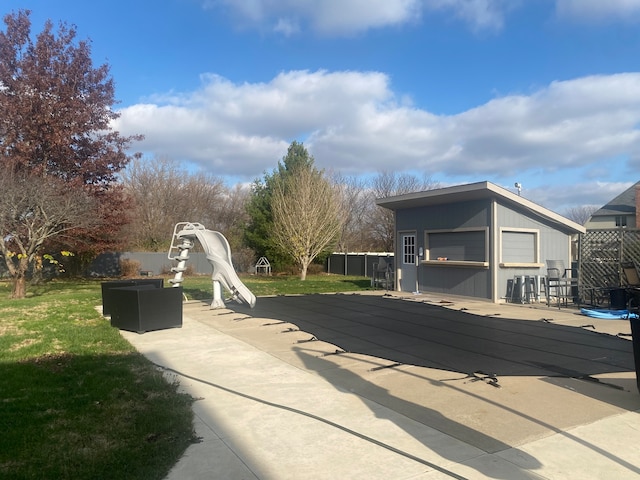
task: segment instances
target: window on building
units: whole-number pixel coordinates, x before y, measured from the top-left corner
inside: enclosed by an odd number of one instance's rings
[[[486,262],[488,254],[487,241],[487,229],[479,230],[445,231],[426,232],[426,240],[428,247],[428,258],[433,261],[440,260],[470,262]]]
[[[501,229],[501,252],[500,262],[505,264],[509,263],[514,264],[535,264],[539,263],[539,232],[536,230],[529,230],[519,229],[515,230]]]
[[[403,254],[403,264],[407,265],[410,264],[415,264],[415,252],[416,238],[415,234],[405,234],[402,236]]]
[[[627,225],[627,216],[622,215],[620,216],[616,216],[615,219],[615,223],[616,227],[626,227]]]

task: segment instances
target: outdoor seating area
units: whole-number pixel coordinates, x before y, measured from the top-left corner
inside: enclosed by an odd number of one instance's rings
[[[555,306],[559,308],[578,307],[586,307],[616,310],[629,310],[635,313],[640,313],[640,265],[631,259],[607,266],[610,270],[616,273],[604,274],[595,279],[591,276],[585,280],[578,275],[579,267],[577,262],[569,269],[563,260],[546,260],[546,275],[516,275],[507,281],[507,291],[505,299],[508,303],[518,303],[523,304],[543,302],[548,306]]]
[[[582,303],[579,293],[579,280],[572,268],[566,268],[564,260],[546,260],[546,275],[514,275],[513,279],[508,280],[506,299],[507,303],[518,303],[523,304],[545,301],[547,306],[567,307],[572,303],[578,306]]]
[[[562,306],[568,306],[569,301],[579,304],[580,302],[578,291],[578,280],[577,276],[573,276],[571,268],[567,268],[562,260],[547,260],[547,274],[545,278],[545,290],[547,306],[554,302],[559,308]]]
[[[381,258],[376,264],[375,262],[371,278],[371,286],[374,287],[383,288],[386,290],[394,290],[394,273],[393,264]]]
[[[591,277],[591,284],[584,284],[580,283],[580,289],[582,290],[584,298],[583,303],[596,307],[618,310],[626,309],[637,313],[640,309],[640,268],[637,262],[630,260],[626,260],[609,267],[616,272],[600,276],[597,283]]]
[[[531,275],[515,275],[512,280],[508,280],[506,300],[510,303],[519,303],[523,304],[528,303],[536,303],[540,301],[541,297],[541,286],[543,286],[545,281],[543,277]]]
[[[624,262],[621,266],[625,282],[626,306],[629,310],[635,313],[640,313],[640,268],[636,262]]]

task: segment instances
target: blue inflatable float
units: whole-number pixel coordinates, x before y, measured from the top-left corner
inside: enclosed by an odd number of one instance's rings
[[[603,319],[627,319],[631,318],[635,319],[639,318],[637,313],[630,313],[629,310],[622,310],[600,309],[591,309],[581,308],[581,314],[594,318]]]

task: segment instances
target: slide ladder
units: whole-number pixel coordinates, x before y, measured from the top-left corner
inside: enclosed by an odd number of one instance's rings
[[[177,262],[176,266],[171,269],[175,274],[174,279],[170,280],[174,287],[181,285],[189,256],[189,252],[195,245],[195,239],[199,242],[205,252],[207,260],[212,265],[213,297],[212,308],[224,308],[224,303],[221,293],[221,285],[225,288],[238,303],[244,303],[253,308],[256,301],[255,297],[239,278],[233,267],[230,248],[227,239],[217,231],[207,230],[202,224],[189,222],[180,222],[175,225],[171,245],[169,249],[168,258]]]

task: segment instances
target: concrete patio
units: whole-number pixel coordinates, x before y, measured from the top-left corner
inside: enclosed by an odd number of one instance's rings
[[[423,479],[455,478],[554,479],[577,478],[637,478],[640,474],[637,451],[640,440],[640,395],[637,391],[628,320],[599,320],[579,315],[575,310],[547,308],[543,305],[503,305],[458,298],[376,292],[354,294],[260,297],[254,310],[230,303],[229,309],[211,310],[205,302],[185,302],[183,327],[140,334],[121,332],[137,349],[178,378],[183,388],[195,397],[196,431],[203,441],[190,447],[170,475],[171,479],[206,478],[291,479],[310,478]]]

